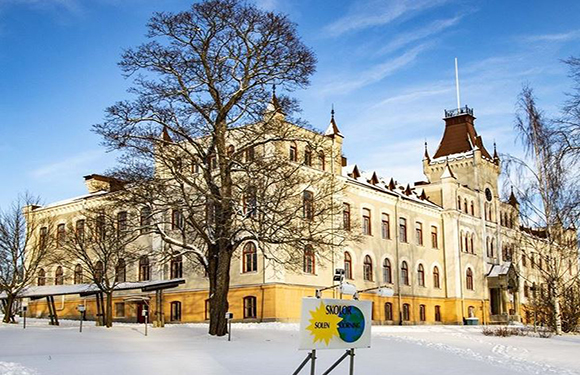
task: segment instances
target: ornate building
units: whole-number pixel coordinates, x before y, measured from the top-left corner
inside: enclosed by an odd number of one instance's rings
[[[526,260],[525,250],[518,251],[514,240],[521,231],[518,215],[518,203],[513,193],[506,201],[501,200],[498,187],[500,160],[496,151],[491,154],[475,130],[473,110],[466,107],[445,112],[443,137],[432,159],[426,148],[422,163],[426,181],[403,185],[392,179],[384,179],[373,172],[368,172],[342,158],[342,163],[312,163],[305,151],[295,144],[289,144],[286,151],[290,162],[302,164],[323,173],[332,173],[347,187],[340,199],[343,203],[342,225],[348,230],[362,232],[363,239],[336,250],[331,260],[323,262],[316,255],[315,250],[295,249],[304,253],[300,272],[281,269],[259,254],[260,243],[249,242],[239,250],[231,270],[231,288],[228,298],[235,319],[254,321],[295,321],[299,319],[301,298],[314,295],[315,289],[332,285],[335,268],[344,268],[346,282],[353,283],[359,291],[386,284],[395,291],[394,297],[381,297],[372,293],[361,293],[361,298],[373,300],[373,320],[385,324],[461,324],[466,318],[477,317],[481,323],[520,321],[532,304],[525,280],[533,279],[534,265]],[[164,308],[167,321],[204,321],[208,316],[208,287],[203,272],[182,266],[182,258],[168,263],[153,259],[126,266],[126,280],[186,278],[186,283],[165,293]],[[33,212],[56,215],[62,222],[73,221],[80,209],[117,190],[115,182],[98,174],[85,177],[90,194],[75,199],[35,208]],[[116,319],[120,321],[136,321],[144,303],[129,292],[118,292],[116,298]],[[67,275],[57,264],[41,270],[43,283],[74,283],[76,274]],[[333,117],[326,131],[322,136],[332,140],[336,155],[342,155],[343,137]],[[55,304],[61,315],[77,315],[73,308],[80,302],[77,297],[62,297],[62,303]],[[148,234],[141,241],[151,248],[163,245],[156,234]],[[39,302],[30,308],[32,315],[46,314],[46,307]],[[89,317],[96,312],[91,297],[85,299]]]

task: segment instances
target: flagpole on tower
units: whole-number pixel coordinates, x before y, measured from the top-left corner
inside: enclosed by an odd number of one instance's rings
[[[457,104],[457,108],[459,109],[461,108],[460,99],[459,79],[458,70],[458,60],[459,59],[455,58],[455,74],[456,86]]]

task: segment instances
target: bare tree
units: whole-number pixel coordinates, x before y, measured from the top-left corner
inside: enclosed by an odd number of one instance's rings
[[[50,254],[54,262],[66,268],[72,273],[75,284],[94,283],[106,297],[102,324],[110,328],[113,323],[113,292],[120,283],[127,281],[127,267],[132,267],[144,253],[144,247],[139,245],[136,241],[141,235],[140,218],[133,212],[116,210],[112,204],[100,203],[98,209],[87,209],[79,213],[82,218],[68,224],[67,228],[57,229],[55,250]],[[149,268],[146,275],[141,275],[149,279]]]
[[[339,205],[336,199],[343,187],[334,176],[341,166],[336,144],[338,135],[324,136],[303,126],[292,125],[285,117],[298,108],[296,102],[288,97],[275,95],[269,88],[274,85],[289,91],[307,86],[316,66],[313,53],[300,42],[295,26],[286,16],[260,10],[252,5],[236,0],[212,0],[194,4],[190,11],[175,14],[157,13],[148,25],[152,41],[124,54],[120,65],[128,75],[139,74],[131,91],[138,97],[133,101],[118,103],[108,109],[106,121],[94,127],[110,149],[124,151],[122,165],[114,174],[129,183],[125,198],[131,204],[141,204],[151,209],[152,226],[166,243],[195,259],[208,274],[210,299],[210,335],[224,335],[227,331],[225,316],[227,311],[231,261],[236,249],[247,240],[258,240],[263,256],[287,267],[301,267],[304,254],[314,248],[317,258],[330,259],[332,250],[345,239],[346,233],[338,228]]]
[[[519,244],[519,254],[531,268],[527,273],[520,270],[521,276],[529,278],[529,282],[539,284],[537,289],[541,292],[544,301],[549,301],[549,322],[558,334],[562,334],[562,304],[564,299],[575,291],[576,281],[578,277],[578,243],[576,230],[579,218],[576,212],[578,204],[578,182],[575,176],[574,162],[563,154],[562,129],[558,122],[549,120],[543,112],[538,109],[532,89],[526,86],[522,91],[518,104],[518,112],[516,122],[516,129],[526,152],[526,160],[507,155],[504,159],[504,166],[511,179],[509,183],[516,187],[520,207],[521,230],[514,232],[516,237],[514,242]]]
[[[48,218],[40,219],[30,215],[31,210],[39,204],[39,199],[26,194],[20,197],[7,209],[0,212],[0,292],[4,292],[6,296],[4,307],[4,324],[13,321],[13,309],[14,303],[21,291],[33,284],[38,267],[46,261],[47,253],[51,240],[48,234],[52,223]]]

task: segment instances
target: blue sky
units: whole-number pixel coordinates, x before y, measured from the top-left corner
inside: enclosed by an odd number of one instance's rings
[[[475,108],[476,127],[490,151],[495,139],[499,152],[520,153],[512,132],[515,102],[523,83],[534,85],[542,106],[549,112],[555,112],[570,88],[566,67],[559,61],[572,55],[580,56],[579,2],[574,0],[553,2],[543,1],[395,0],[348,1],[344,0],[257,0],[259,7],[286,13],[296,22],[305,43],[315,50],[319,63],[310,88],[294,94],[302,101],[303,118],[319,129],[324,129],[328,123],[331,104],[335,106],[337,123],[345,137],[344,151],[350,162],[405,183],[422,179],[421,161],[425,139],[433,155],[443,131],[442,110],[456,107],[453,57],[459,59],[462,104]],[[0,0],[0,207],[4,207],[21,192],[29,191],[49,202],[84,194],[83,175],[102,172],[115,165],[115,156],[106,153],[97,136],[91,132],[91,125],[102,121],[106,106],[126,97],[130,82],[123,78],[117,65],[122,49],[138,45],[145,40],[145,24],[153,11],[177,11],[187,9],[191,1],[181,0]]]

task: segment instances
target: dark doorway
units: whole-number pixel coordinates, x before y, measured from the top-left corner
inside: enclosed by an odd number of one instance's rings
[[[137,305],[137,322],[140,323],[145,323],[145,316],[143,316],[143,312],[144,310],[146,311],[148,310],[148,306],[143,302],[138,302]]]
[[[490,297],[491,313],[492,315],[496,315],[500,314],[500,289],[496,288],[492,288],[491,290],[490,288]]]

